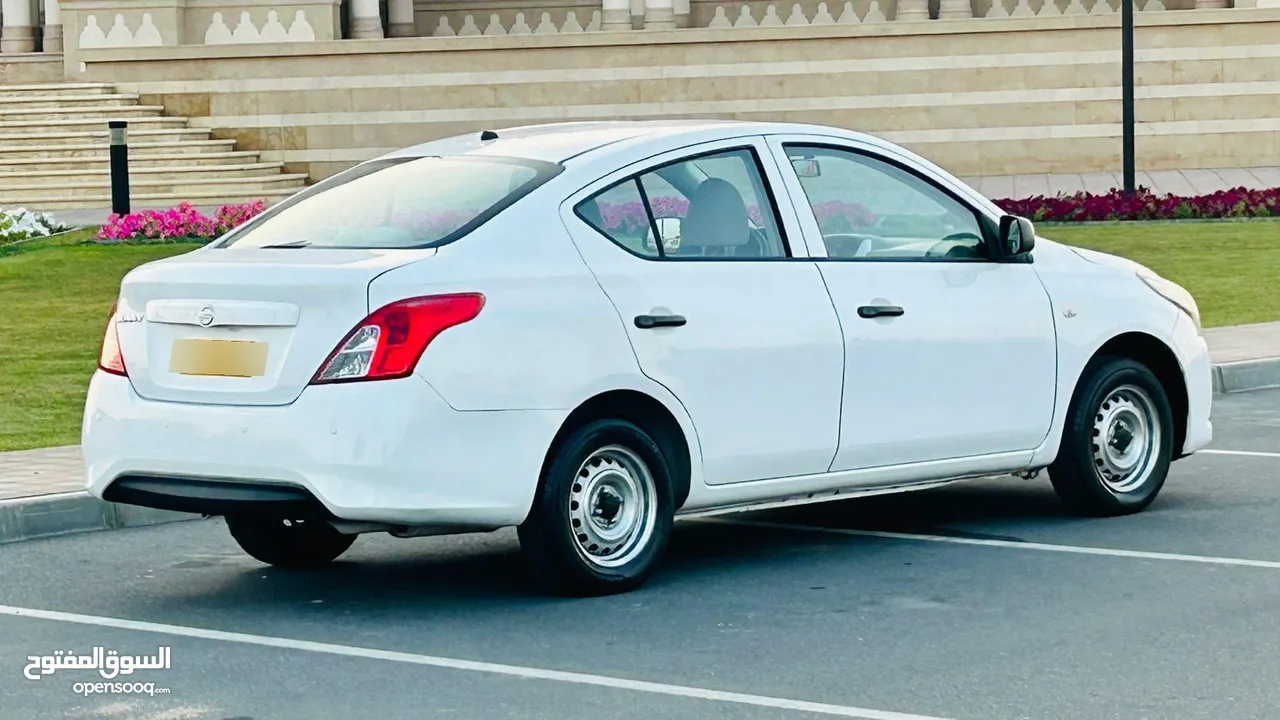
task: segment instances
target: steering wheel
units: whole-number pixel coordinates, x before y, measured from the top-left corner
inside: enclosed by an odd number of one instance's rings
[[[868,243],[869,249],[880,238],[876,236],[853,232],[830,233],[823,236],[824,243],[827,245],[829,257],[852,257],[856,256],[857,249],[861,247],[863,243]],[[847,250],[850,246],[854,250]]]

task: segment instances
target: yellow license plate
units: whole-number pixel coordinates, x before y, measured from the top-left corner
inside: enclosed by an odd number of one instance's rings
[[[197,339],[178,339],[173,342],[170,363],[170,372],[184,375],[234,377],[257,377],[265,375],[268,347],[267,343],[250,341]]]

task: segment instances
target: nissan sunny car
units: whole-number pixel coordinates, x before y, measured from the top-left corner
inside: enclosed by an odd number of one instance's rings
[[[940,168],[906,149],[856,132],[821,126],[710,121],[553,124],[488,131],[431,142],[370,160],[306,189],[201,249],[139,267],[124,277],[87,398],[82,434],[88,490],[107,501],[224,517],[234,539],[254,559],[288,568],[334,561],[364,532],[409,537],[515,528],[536,577],[557,593],[589,595],[633,590],[652,575],[677,518],[924,488],[968,478],[1046,473],[1068,509],[1097,517],[1137,512],[1156,499],[1172,462],[1205,446],[1212,437],[1210,365],[1195,302],[1183,288],[1130,261],[1049,241]]]

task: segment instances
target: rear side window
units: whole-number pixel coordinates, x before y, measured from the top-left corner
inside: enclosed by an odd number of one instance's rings
[[[562,166],[538,161],[488,156],[456,156],[444,157],[397,158],[360,165],[332,177],[274,207],[227,238],[219,247],[254,248],[279,247],[351,248],[362,249],[415,248],[443,245],[467,234],[559,172]]]
[[[789,258],[789,250],[756,155],[750,148],[738,148],[692,156],[665,164],[616,183],[574,206],[578,217],[631,253],[650,259],[745,260]]]

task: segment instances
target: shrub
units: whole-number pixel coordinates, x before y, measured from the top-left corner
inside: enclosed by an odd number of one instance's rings
[[[993,201],[1006,212],[1043,222],[1130,221],[1280,217],[1280,188],[1254,190],[1241,187],[1199,196],[1156,195],[1147,188],[1139,188],[1131,197],[1114,188],[1103,194],[1081,192],[1073,195],[1039,196],[1021,199],[1000,199]],[[187,202],[165,211],[143,211],[123,216],[112,214],[93,238],[98,242],[213,240],[263,212],[267,204],[262,201],[222,206],[210,217],[203,215]],[[854,232],[875,226],[881,219],[861,204],[832,200],[814,207],[818,223],[824,233]],[[66,229],[48,214],[16,210],[0,211],[0,245],[46,236]],[[645,235],[648,230],[648,216],[641,202],[600,203],[600,207],[604,230],[625,235]],[[439,214],[403,213],[392,220],[397,226],[411,226],[444,235],[476,214],[453,211]],[[680,197],[656,197],[651,200],[656,218],[683,217],[688,211],[688,202]],[[747,211],[754,222],[761,223],[759,208],[751,205]]]
[[[0,245],[12,244],[42,238],[71,229],[60,223],[51,214],[29,211],[23,208],[0,209]]]
[[[93,240],[106,243],[146,240],[156,241],[193,240],[206,242],[217,238],[261,213],[266,207],[265,201],[260,200],[244,204],[226,205],[218,208],[212,217],[202,214],[189,203],[185,202],[171,209],[162,211],[146,210],[126,215],[112,214],[95,235]]]
[[[1062,222],[1161,220],[1216,219],[1256,217],[1280,217],[1280,188],[1254,190],[1241,187],[1198,196],[1182,197],[1169,194],[1159,196],[1141,186],[1131,197],[1114,188],[1104,194],[1078,193],[1073,195],[1039,196],[1022,199],[1002,199],[993,201],[1007,212],[1026,217],[1035,221]]]

